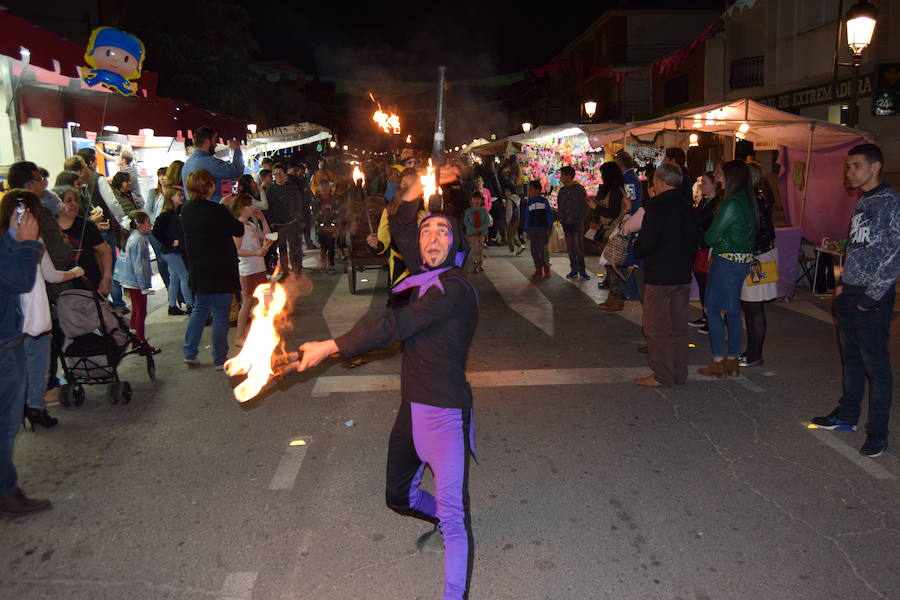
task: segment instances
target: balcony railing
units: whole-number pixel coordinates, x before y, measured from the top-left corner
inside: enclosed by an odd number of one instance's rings
[[[758,86],[763,86],[765,83],[765,56],[757,56],[732,61],[730,69],[730,85],[731,89],[735,89]]]

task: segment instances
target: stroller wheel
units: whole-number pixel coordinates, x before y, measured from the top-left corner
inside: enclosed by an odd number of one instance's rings
[[[85,398],[85,392],[84,387],[80,385],[75,385],[72,391],[72,397],[74,406],[79,407],[84,404]]]
[[[148,355],[146,358],[147,362],[147,370],[148,376],[151,381],[155,381],[156,377],[156,372],[155,361],[152,356]]]
[[[119,390],[122,382],[113,382],[109,384],[108,383],[106,396],[109,403],[114,405],[119,403],[120,395]]]
[[[120,397],[120,402],[123,404],[127,404],[131,401],[132,397],[132,390],[131,386],[129,382],[121,382]]]
[[[64,407],[71,407],[73,398],[73,392],[71,384],[66,384],[59,387],[59,400],[60,404]]]

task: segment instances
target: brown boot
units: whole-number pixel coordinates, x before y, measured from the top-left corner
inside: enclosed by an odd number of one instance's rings
[[[609,296],[605,302],[601,304],[598,304],[598,308],[606,312],[615,312],[623,310],[624,306],[624,301],[620,299],[613,296]]]
[[[723,360],[724,366],[724,376],[739,376],[739,358],[727,358]]]
[[[13,493],[0,502],[0,515],[12,517],[22,516],[41,511],[51,507],[51,501],[44,499],[36,499],[28,498],[19,487]]]
[[[714,376],[718,378],[721,378],[725,376],[725,368],[724,361],[711,361],[708,366],[697,369],[696,373],[706,376]]]

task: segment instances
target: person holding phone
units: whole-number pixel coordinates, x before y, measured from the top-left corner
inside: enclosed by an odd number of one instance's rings
[[[22,330],[23,318],[19,309],[20,295],[34,288],[42,247],[38,240],[39,229],[37,219],[24,206],[17,214],[19,189],[7,192],[0,201],[0,263],[3,267],[0,271],[0,388],[3,392],[0,396],[0,515],[11,517],[22,516],[50,508],[51,500],[29,498],[18,486],[18,474],[13,462],[13,442],[21,423],[25,404],[26,379],[21,376],[26,369],[25,341]]]

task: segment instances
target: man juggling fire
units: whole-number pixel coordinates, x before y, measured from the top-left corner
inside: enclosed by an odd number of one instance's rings
[[[389,439],[386,493],[387,505],[396,512],[437,524],[444,539],[444,600],[467,599],[474,556],[468,493],[469,453],[474,451],[472,420],[472,393],[463,371],[477,315],[478,296],[461,269],[468,249],[461,230],[454,218],[439,212],[426,213],[417,227],[416,215],[422,193],[421,181],[417,182],[403,193],[404,204],[391,221],[392,234],[413,272],[391,291],[413,290],[411,303],[399,309],[389,310],[379,319],[357,327],[334,340],[304,343],[298,371],[314,366],[334,352],[348,358],[404,340],[401,376],[401,405]],[[434,472],[434,496],[419,488],[426,465]]]

